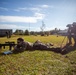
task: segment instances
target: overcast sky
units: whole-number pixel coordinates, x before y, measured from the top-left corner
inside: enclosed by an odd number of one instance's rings
[[[27,29],[31,31],[38,31],[42,30],[40,28],[42,24],[42,20],[44,22],[45,26],[45,30],[51,30],[55,28],[62,29],[67,29],[66,25],[69,24],[73,24],[71,23],[76,22],[76,0],[0,0],[0,29],[11,29],[15,30],[18,29],[25,30]]]

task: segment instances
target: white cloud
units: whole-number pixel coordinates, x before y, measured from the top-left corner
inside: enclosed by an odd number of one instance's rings
[[[32,7],[34,8],[29,8],[29,10],[40,12],[41,9],[37,7]]]
[[[0,24],[0,29],[13,29],[15,31],[17,29],[24,30],[28,29],[29,31],[29,26],[23,25],[10,24]],[[33,31],[37,31],[35,30],[39,31],[41,29],[39,28],[30,26],[30,30]]]
[[[17,16],[0,16],[0,22],[24,22],[28,23],[29,22],[34,23],[38,21],[34,18],[36,17],[29,17]]]
[[[45,16],[45,14],[37,13],[36,12],[34,16],[38,19],[43,19]]]
[[[13,10],[18,12],[27,10],[29,8],[23,7],[25,8],[19,8]]]
[[[53,9],[54,8],[58,8],[53,5],[49,5],[43,4],[45,5],[39,5],[39,7],[43,8],[41,9],[45,8],[44,9],[50,8]]]
[[[39,12],[40,11],[44,8],[45,10],[45,8],[49,8],[51,6],[44,4],[46,5],[36,5],[33,7],[22,7],[15,9],[13,10],[15,11],[19,11],[17,12],[22,11],[30,10]]]
[[[44,8],[48,8],[50,6],[48,5],[41,5],[40,7]]]
[[[37,7],[28,7],[30,8],[25,7],[21,8],[21,7],[13,10],[18,12],[23,11],[27,11],[25,10],[35,11],[39,12],[41,9]]]
[[[8,9],[3,7],[0,7],[0,10],[3,10],[8,11]]]
[[[18,26],[13,24],[0,24],[0,29],[13,29],[18,28],[22,28],[22,26]]]
[[[51,8],[55,8],[55,6],[51,5],[43,4],[45,5],[38,5],[39,8],[44,9]]]
[[[38,20],[42,20],[44,18],[44,14],[36,13],[35,12],[35,16],[31,17],[21,16],[0,16],[0,22],[19,22],[30,23],[28,22],[32,23],[36,23]]]
[[[24,25],[22,25],[10,24],[0,24],[0,29],[20,29],[24,30],[28,28],[30,28]]]
[[[20,10],[27,10],[27,8],[25,7],[23,8],[17,8]]]

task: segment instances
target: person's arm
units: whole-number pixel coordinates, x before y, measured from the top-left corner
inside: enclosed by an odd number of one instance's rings
[[[25,51],[27,46],[28,45],[22,44],[22,46],[17,49],[20,51]]]
[[[26,50],[27,44],[24,43],[20,46],[17,45],[13,48],[15,49],[11,52],[21,52]]]

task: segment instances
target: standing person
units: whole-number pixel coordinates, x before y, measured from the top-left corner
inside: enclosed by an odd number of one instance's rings
[[[72,32],[73,37],[74,41],[74,46],[76,46],[76,22],[72,22],[74,23],[71,25],[73,25]]]
[[[9,34],[7,30],[6,33],[7,38],[9,38]]]
[[[8,37],[11,38],[11,34],[9,30],[8,33]]]
[[[71,45],[72,43],[72,39],[73,37],[75,44],[74,42],[74,46],[76,46],[76,23],[74,21],[73,24],[68,24],[67,27],[69,27],[68,30],[68,37],[69,43],[66,45]]]
[[[72,30],[72,26],[71,25],[73,24],[68,24],[67,26],[68,28],[67,37],[69,41],[67,44],[68,45],[72,44],[72,34],[71,36]]]

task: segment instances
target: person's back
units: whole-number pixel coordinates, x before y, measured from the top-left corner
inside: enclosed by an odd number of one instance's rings
[[[38,40],[33,44],[33,48],[37,50],[46,50],[51,47],[47,45],[42,43],[40,40]]]
[[[29,42],[26,41],[25,43],[26,45],[26,50],[32,50],[33,48],[33,44]]]

